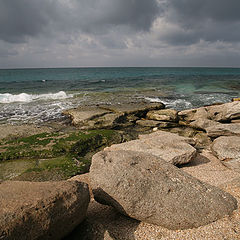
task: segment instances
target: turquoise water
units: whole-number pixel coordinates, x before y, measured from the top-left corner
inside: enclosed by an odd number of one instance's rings
[[[57,68],[53,69],[14,69],[0,70],[0,122],[41,122],[61,118],[61,114],[62,110],[84,104],[95,104],[102,103],[111,104],[133,102],[145,100],[146,101],[164,102],[169,107],[180,109],[185,109],[214,103],[215,102],[229,102],[231,98],[240,96],[240,69],[236,68]]]

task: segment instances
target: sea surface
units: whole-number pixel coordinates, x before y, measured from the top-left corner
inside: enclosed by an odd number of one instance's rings
[[[62,110],[82,105],[113,104],[145,101],[154,102],[161,102],[165,103],[167,107],[174,108],[179,110],[192,108],[219,102],[229,102],[234,97],[240,97],[240,68],[51,68],[47,69],[0,69],[0,123],[9,123],[13,124],[24,123],[41,123],[62,118]]]

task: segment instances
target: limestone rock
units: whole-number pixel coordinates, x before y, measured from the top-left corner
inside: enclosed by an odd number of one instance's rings
[[[220,159],[225,166],[238,172],[240,172],[240,137],[236,136],[230,136],[226,137],[225,135],[214,140],[213,144],[212,145],[212,150],[215,155]]]
[[[234,102],[219,105],[215,105],[207,107],[207,110],[209,114],[211,119],[217,121],[222,122],[229,121],[233,119],[239,119],[240,117],[240,102],[236,102],[238,101]]]
[[[191,176],[181,170],[158,157],[146,153],[130,151],[115,151],[105,150],[94,155],[90,172],[90,179],[95,199],[100,203],[110,205],[123,214],[141,221],[158,225],[171,229],[181,229],[194,228],[211,223],[218,219],[230,214],[237,208],[237,202],[235,198],[219,189],[202,182]]]
[[[151,134],[144,135],[140,135],[138,140],[134,140],[127,142],[119,144],[113,145],[106,149],[117,150],[128,150],[140,152],[144,152],[152,154],[159,157],[172,164],[177,165],[184,164],[190,162],[194,157],[196,153],[196,149],[188,143],[195,143],[193,139],[178,136],[178,135],[162,131],[158,131]]]
[[[190,123],[189,126],[194,127],[192,128],[200,129],[206,131],[206,128],[219,125],[221,124],[215,121],[203,118],[200,118]]]
[[[151,120],[137,120],[136,123],[137,124],[144,127],[155,127],[159,126],[159,121]]]
[[[216,138],[220,136],[230,136],[235,135],[240,136],[240,123],[233,123],[231,124],[219,124],[207,127],[206,129],[207,133],[208,136],[211,137]]]
[[[28,239],[61,239],[74,229],[84,218],[86,213],[89,202],[89,192],[87,184],[74,181],[70,182],[65,181],[59,182],[43,182],[39,183],[35,182],[26,182],[8,181],[0,184],[0,239],[5,239],[12,240],[19,239],[23,240]]]
[[[177,115],[177,111],[173,109],[162,109],[164,110],[150,111],[147,113],[147,118],[150,120],[154,120],[170,122],[176,122],[178,118]]]
[[[205,107],[201,107],[201,108],[186,110],[179,112],[178,111],[178,116],[180,119],[181,120],[189,123],[196,120],[201,119],[208,119],[209,117],[207,109]]]
[[[147,112],[151,110],[155,110],[162,109],[165,107],[163,103],[130,103],[126,105],[121,104],[114,106],[105,105],[91,106],[83,106],[76,108],[64,111],[63,114],[70,117],[73,125],[77,126],[81,129],[90,129],[109,128],[113,128],[117,126],[123,125],[123,126],[131,124],[143,117],[145,117]]]
[[[226,137],[228,136],[223,136],[214,140],[213,144],[212,145],[212,149],[215,154],[219,159],[223,161],[229,159],[236,159],[240,158],[240,137],[236,136],[232,136]]]

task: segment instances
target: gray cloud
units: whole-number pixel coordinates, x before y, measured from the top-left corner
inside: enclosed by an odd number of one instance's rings
[[[240,7],[240,0],[101,0],[0,0],[0,67],[39,67],[62,66],[141,66],[177,66],[213,64],[218,65],[236,65],[237,59],[240,61],[240,15],[238,11]]]
[[[50,36],[57,32],[68,33],[85,32],[95,34],[102,34],[107,32],[114,27],[121,26],[136,31],[148,31],[157,15],[159,10],[156,0],[73,0],[69,1],[53,0],[13,0],[9,1],[0,1],[0,39],[13,43],[24,42],[27,37],[37,37],[41,34],[49,35]]]
[[[197,42],[201,39],[212,42],[217,41],[235,42],[240,40],[240,31],[237,30],[240,28],[240,16],[239,12],[240,6],[240,2],[237,0],[200,0],[170,0],[162,6],[165,21],[176,25],[178,29],[173,33],[170,28],[168,33],[166,30],[164,35],[163,33],[162,39],[172,44],[185,44],[183,45],[193,44]]]

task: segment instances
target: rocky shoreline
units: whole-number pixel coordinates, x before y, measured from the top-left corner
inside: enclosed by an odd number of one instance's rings
[[[164,103],[131,103],[126,106],[120,105],[113,106],[109,105],[87,106],[68,110],[63,112],[71,121],[71,125],[57,124],[51,127],[21,126],[22,127],[2,126],[0,154],[0,164],[23,160],[28,161],[35,159],[34,166],[27,167],[12,177],[0,173],[0,193],[1,211],[0,239],[16,239],[17,235],[24,239],[87,239],[209,239],[240,239],[240,212],[238,207],[240,196],[240,101],[235,101],[225,104],[219,104],[181,111],[165,108]],[[69,178],[80,173],[87,173],[71,178]]]

